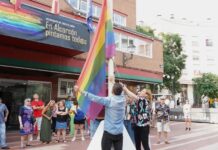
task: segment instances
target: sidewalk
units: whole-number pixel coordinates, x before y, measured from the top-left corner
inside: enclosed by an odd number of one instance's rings
[[[150,136],[151,150],[217,150],[218,148],[218,124],[200,123],[193,123],[192,126],[192,130],[190,131],[185,131],[184,124],[184,122],[171,122],[171,131],[169,135],[169,140],[170,144],[166,144],[163,142],[160,144],[156,144],[157,140],[156,135],[156,128],[151,128],[150,132]],[[51,144],[47,145],[44,145],[37,141],[34,141],[32,147],[25,149],[32,150],[50,150],[48,149],[55,150],[86,150],[90,142],[89,136],[87,135],[86,134],[86,139],[85,141],[77,140],[75,142],[71,142],[71,138],[68,136],[67,138],[68,142],[66,143],[55,143],[54,140]],[[20,143],[19,138],[19,134],[17,134],[18,141],[10,142],[9,141],[9,146],[14,150],[18,150],[19,148]],[[8,133],[11,134],[13,133]]]

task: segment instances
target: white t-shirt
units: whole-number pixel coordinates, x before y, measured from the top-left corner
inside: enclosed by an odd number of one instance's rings
[[[191,112],[191,105],[189,104],[185,104],[183,107],[183,113],[186,114],[190,114]]]

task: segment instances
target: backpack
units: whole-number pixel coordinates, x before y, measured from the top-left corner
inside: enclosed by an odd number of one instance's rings
[[[77,120],[83,120],[85,118],[85,114],[79,109],[77,109],[77,113],[75,115],[74,119]]]

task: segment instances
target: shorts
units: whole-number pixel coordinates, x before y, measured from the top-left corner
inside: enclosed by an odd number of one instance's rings
[[[170,132],[169,122],[163,122],[165,121],[161,122],[157,122],[157,131],[160,132],[164,132],[162,131],[166,132]]]
[[[60,122],[56,121],[56,129],[67,129],[67,122]]]
[[[38,117],[34,119],[36,119],[37,128],[39,132],[41,129],[42,117]]]
[[[191,114],[187,114],[189,113],[185,114],[184,115],[184,119],[191,119]]]
[[[74,124],[85,124],[85,119],[79,120],[75,120],[74,118]]]

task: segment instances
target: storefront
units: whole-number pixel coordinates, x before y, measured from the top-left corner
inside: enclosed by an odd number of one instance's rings
[[[90,44],[90,36],[85,23],[59,15],[60,16],[55,15],[43,10],[23,4],[20,11],[15,12],[12,5],[6,0],[0,0],[0,20],[5,20],[0,23],[0,96],[8,107],[10,112],[8,124],[8,128],[18,127],[18,119],[17,115],[20,107],[23,103],[24,99],[28,97],[32,97],[33,93],[38,93],[43,101],[47,102],[51,99],[58,100],[66,98],[69,95],[73,95],[72,90],[75,83],[80,73],[85,60],[74,56],[88,51]],[[135,91],[140,88],[150,88],[154,93],[156,89],[156,85],[162,82],[162,73],[156,73],[154,72],[120,66],[117,66],[116,78],[127,83],[132,90]]]
[[[18,117],[19,107],[22,105],[25,98],[32,98],[33,93],[38,93],[43,101],[47,102],[51,99],[57,100],[65,97],[68,95],[72,94],[72,89],[74,81],[78,76],[82,68],[83,62],[75,59],[72,57],[74,56],[88,51],[90,44],[90,36],[86,24],[79,21],[62,16],[57,16],[46,11],[24,4],[22,4],[21,9],[15,11],[13,5],[6,0],[1,0],[0,3],[0,97],[2,97],[10,112],[8,124],[8,128],[18,127]]]

